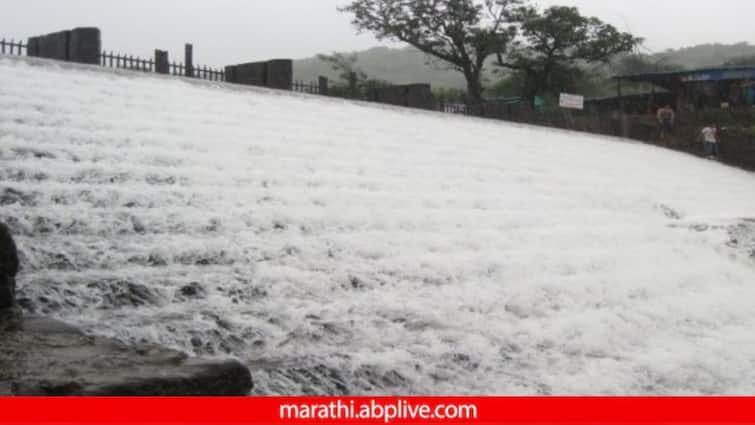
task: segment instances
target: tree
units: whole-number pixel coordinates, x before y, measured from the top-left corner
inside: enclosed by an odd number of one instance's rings
[[[755,56],[739,56],[741,57],[736,57],[729,60],[725,62],[724,66],[734,66],[732,67],[741,66],[755,66]]]
[[[354,98],[364,97],[370,89],[390,86],[388,82],[376,79],[370,79],[367,74],[357,64],[358,59],[356,53],[346,54],[334,52],[330,55],[320,54],[316,55],[318,59],[331,65],[332,69],[339,73],[339,82],[328,89],[330,95]]]
[[[472,0],[354,0],[351,4],[338,10],[352,13],[354,17],[352,22],[359,30],[372,32],[380,39],[389,39],[405,42],[425,53],[449,64],[455,69],[463,73],[467,82],[468,95],[471,102],[478,103],[482,101],[482,85],[481,78],[486,59],[498,52],[505,52],[508,44],[515,36],[516,30],[509,22],[514,6],[521,4],[522,0],[486,0],[482,3]]]
[[[367,79],[367,74],[357,66],[357,53],[347,54],[335,52],[330,55],[320,54],[316,55],[318,59],[329,64],[334,71],[338,72],[341,87],[334,88],[334,90],[343,92],[351,97],[356,97],[359,84]]]
[[[533,7],[519,7],[514,16],[514,21],[518,23],[522,39],[511,44],[508,51],[497,55],[498,65],[522,74],[525,81],[524,94],[529,100],[536,96],[557,95],[556,77],[579,72],[579,66],[585,64],[608,63],[612,57],[618,54],[632,51],[642,41],[631,34],[621,32],[611,25],[603,22],[596,18],[582,16],[576,7],[553,6],[541,12]]]
[[[563,92],[578,93],[589,96],[598,96],[603,94],[603,86],[608,78],[604,71],[598,67],[588,68],[577,66],[562,69],[556,66],[550,80],[550,91],[541,95],[556,97],[555,94]],[[528,99],[532,98],[532,93],[539,91],[535,85],[536,79],[528,77],[526,73],[521,71],[514,71],[506,74],[489,89],[490,93],[500,97],[516,96]]]
[[[671,62],[667,56],[654,57],[642,54],[630,54],[619,58],[612,66],[613,73],[617,75],[627,75],[652,73],[683,71],[683,66]]]

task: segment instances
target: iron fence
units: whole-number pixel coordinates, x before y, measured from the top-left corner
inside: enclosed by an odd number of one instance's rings
[[[131,55],[123,55],[118,53],[110,52],[102,52],[101,57],[100,64],[106,67],[146,72],[158,72],[155,60],[142,58]],[[215,69],[205,66],[192,66],[188,68],[184,63],[170,62],[165,73],[174,76],[186,76],[204,80],[215,81],[225,81],[225,73],[223,70]]]
[[[148,72],[153,72],[155,68],[155,64],[153,60],[147,60],[137,57],[118,54],[111,52],[103,52],[100,56],[101,59],[100,64],[106,67],[139,71]]]
[[[298,92],[313,94],[320,94],[320,85],[318,82],[314,82],[294,81],[292,85],[292,90]]]
[[[4,38],[0,40],[0,54],[19,55],[17,56],[26,55],[27,49],[27,45],[21,41],[16,42],[14,39],[8,40]]]

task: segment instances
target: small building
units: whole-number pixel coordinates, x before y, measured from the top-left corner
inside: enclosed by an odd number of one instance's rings
[[[622,83],[641,83],[650,84],[668,93],[663,95],[678,112],[699,110],[709,108],[717,109],[722,108],[738,108],[755,106],[755,67],[722,67],[670,72],[649,73],[641,74],[616,76],[612,78],[617,81],[618,99],[622,99]],[[652,97],[654,93],[643,95]]]

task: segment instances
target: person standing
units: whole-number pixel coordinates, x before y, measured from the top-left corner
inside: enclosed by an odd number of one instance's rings
[[[657,114],[657,118],[660,130],[660,140],[665,140],[666,137],[673,134],[673,129],[675,121],[675,113],[669,104],[663,107],[658,109]]]
[[[701,136],[703,140],[704,148],[706,157],[713,158],[717,157],[719,152],[718,145],[718,133],[717,129],[715,125],[711,124],[703,128],[701,132]]]

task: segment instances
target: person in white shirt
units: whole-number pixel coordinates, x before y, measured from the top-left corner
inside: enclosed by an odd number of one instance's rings
[[[717,157],[719,152],[718,145],[718,137],[717,130],[715,125],[708,125],[702,129],[701,134],[704,143],[705,155],[709,157]]]
[[[669,104],[663,107],[658,109],[657,114],[657,120],[659,125],[660,135],[660,140],[665,140],[668,136],[673,134],[673,130],[676,116],[674,111]]]

